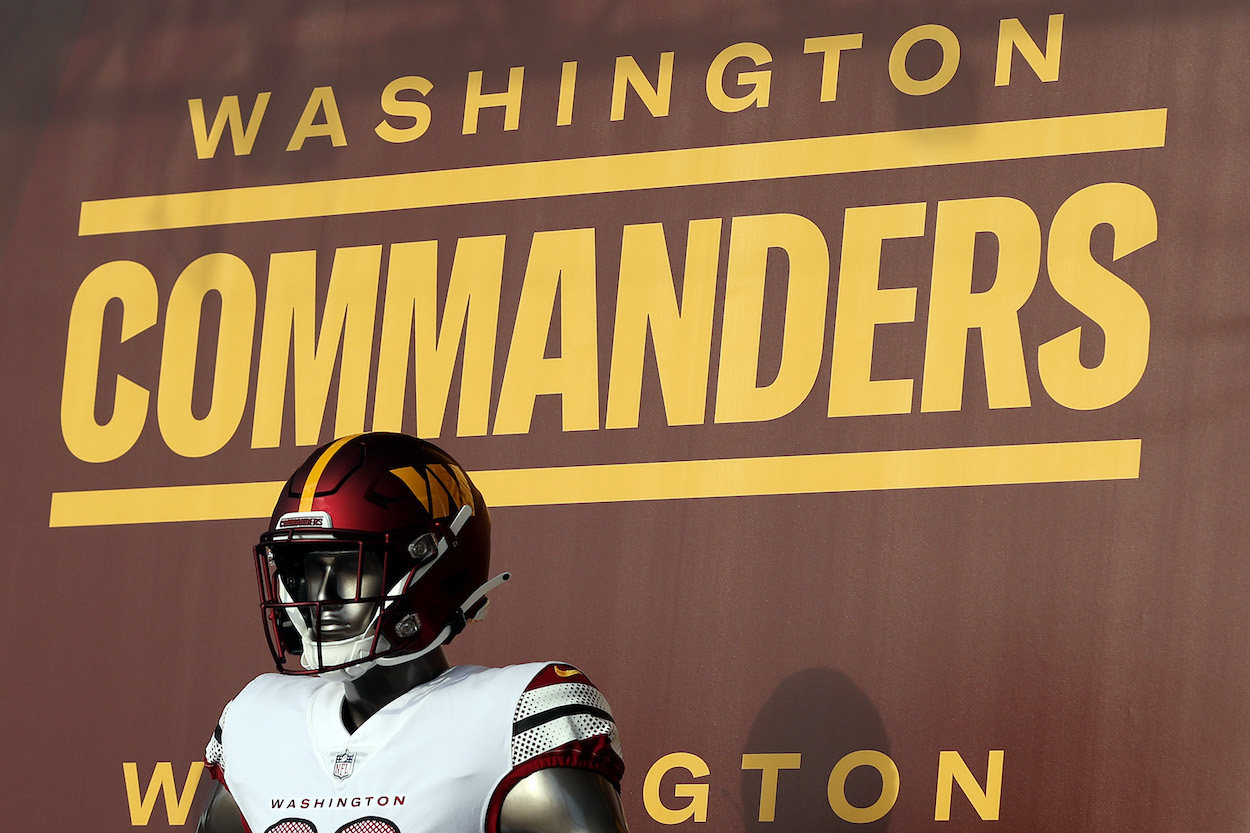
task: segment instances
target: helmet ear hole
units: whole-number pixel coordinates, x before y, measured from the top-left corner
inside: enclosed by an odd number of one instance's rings
[[[440,583],[442,590],[449,596],[455,597],[465,593],[470,590],[469,585],[472,579],[471,573],[466,569],[460,569],[444,579]]]

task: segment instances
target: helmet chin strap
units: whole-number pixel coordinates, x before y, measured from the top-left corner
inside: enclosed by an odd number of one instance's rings
[[[303,645],[303,650],[300,658],[301,664],[307,670],[316,672],[320,666],[331,666],[355,661],[367,655],[373,643],[373,635],[381,610],[375,610],[373,617],[360,635],[333,642],[322,642],[316,639],[311,629],[296,608],[286,608],[285,612],[288,619],[299,634]],[[290,604],[295,604],[284,585],[278,583],[280,601]],[[363,664],[361,673],[368,668],[367,664]],[[348,679],[359,674],[349,674]],[[358,666],[351,666],[353,670]],[[317,664],[318,657],[321,662]],[[320,672],[326,674],[331,672]]]
[[[324,666],[336,666],[355,662],[369,655],[374,646],[374,638],[381,613],[407,588],[419,581],[450,548],[446,538],[439,537],[436,555],[426,563],[412,570],[392,586],[386,596],[388,600],[379,605],[369,623],[360,635],[333,642],[319,642],[295,607],[286,608],[287,617],[300,635],[303,646],[301,666],[327,679],[345,681],[360,677],[375,665],[394,666],[415,660],[428,654],[447,642],[463,628],[466,615],[485,595],[511,578],[511,573],[503,572],[478,587],[452,614],[452,618],[429,644],[419,650],[327,670],[318,670]],[[464,505],[449,524],[452,534],[457,535],[472,515],[472,506]],[[284,603],[295,604],[283,584],[278,582],[279,597]],[[392,645],[379,633],[376,638],[378,651],[388,650]],[[457,617],[462,621],[459,628],[453,627]],[[484,608],[475,620],[485,618]]]
[[[413,661],[430,653],[444,644],[456,634],[449,622],[428,645],[416,651],[388,657],[379,657],[373,661],[319,671],[322,666],[332,666],[355,662],[367,656],[373,646],[374,636],[381,610],[376,610],[369,624],[360,635],[335,642],[321,642],[315,639],[313,633],[297,610],[287,608],[287,616],[300,635],[304,648],[300,659],[303,667],[327,679],[345,682],[360,677],[375,665],[394,666]],[[479,586],[452,615],[465,616],[484,596],[510,579],[511,573],[503,572]],[[403,586],[422,577],[409,575],[395,584],[389,595],[396,595]],[[286,603],[294,603],[285,587],[280,582],[278,587],[281,600]],[[383,635],[377,636],[379,650],[385,650],[391,647]],[[479,621],[486,617],[483,610],[474,620]],[[422,575],[432,565],[426,565],[418,571]]]
[[[387,666],[396,666],[422,657],[446,643],[454,634],[452,624],[447,623],[431,643],[425,647],[415,652],[385,657],[379,657],[375,662],[380,665]],[[481,585],[465,600],[457,611],[453,612],[453,618],[457,614],[463,616],[481,599],[487,594],[510,579],[512,575],[508,572],[503,572]],[[485,616],[484,612],[474,621],[479,621]]]

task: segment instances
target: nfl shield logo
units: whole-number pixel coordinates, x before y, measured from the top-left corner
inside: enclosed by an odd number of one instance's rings
[[[349,777],[352,773],[354,764],[355,754],[348,750],[344,750],[335,757],[332,773],[335,778],[341,781]]]

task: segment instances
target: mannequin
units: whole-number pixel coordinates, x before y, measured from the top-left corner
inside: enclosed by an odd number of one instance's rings
[[[592,772],[568,768],[550,768],[531,773],[515,785],[504,800],[500,821],[500,833],[628,833],[621,803],[615,789],[601,776]],[[410,689],[433,680],[451,667],[442,648],[411,662],[395,666],[376,666],[359,678],[344,684],[343,714],[344,726],[353,731],[384,706]],[[245,833],[239,810],[229,792],[216,783],[199,821],[198,833]]]
[[[628,833],[618,792],[621,764],[615,725],[606,701],[580,670],[558,663],[534,663],[495,669],[450,665],[443,647],[468,623],[485,617],[486,593],[504,583],[509,573],[488,580],[490,520],[485,501],[457,463],[430,443],[393,433],[345,437],[316,450],[289,480],[255,552],[268,640],[280,673],[259,676],[227,706],[205,756],[217,783],[199,819],[198,833],[244,833],[242,804],[255,833],[457,830],[496,833]]]

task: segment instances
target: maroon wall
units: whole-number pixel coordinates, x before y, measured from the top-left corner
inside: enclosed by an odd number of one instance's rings
[[[3,356],[7,660],[1,813],[11,829],[123,830],[164,761],[179,795],[224,702],[268,665],[249,556],[270,491],[315,446],[347,430],[418,426],[414,394],[441,401],[435,359],[390,372],[413,301],[401,281],[434,275],[434,318],[473,285],[465,345],[451,367],[444,419],[421,426],[475,473],[494,509],[495,563],[517,577],[494,597],[493,615],[450,646],[454,661],[493,664],[554,657],[581,665],[609,696],[624,732],[626,808],[633,831],[658,830],[706,784],[706,820],[679,823],[714,830],[938,829],[955,752],[976,781],[953,786],[949,823],[1024,831],[1236,830],[1248,814],[1246,446],[1243,440],[1250,287],[1245,278],[1246,10],[1238,3],[841,2],[837,3],[100,2],[50,18],[32,2],[8,13],[3,144]],[[247,117],[262,92],[270,95],[250,145],[196,136],[193,100],[202,102],[205,133],[229,95]],[[501,93],[523,66],[515,112],[488,106],[466,127],[470,84]],[[841,788],[855,812],[827,796],[834,765],[865,749]],[[762,821],[769,767],[776,767],[775,822]],[[996,63],[1001,43],[1019,29],[1027,38],[1009,49],[1010,77]],[[179,821],[153,793],[149,828]],[[830,36],[844,38],[833,95]],[[291,346],[290,302],[308,313]],[[721,79],[717,58],[745,43]],[[1001,786],[986,774],[1001,753]]]

